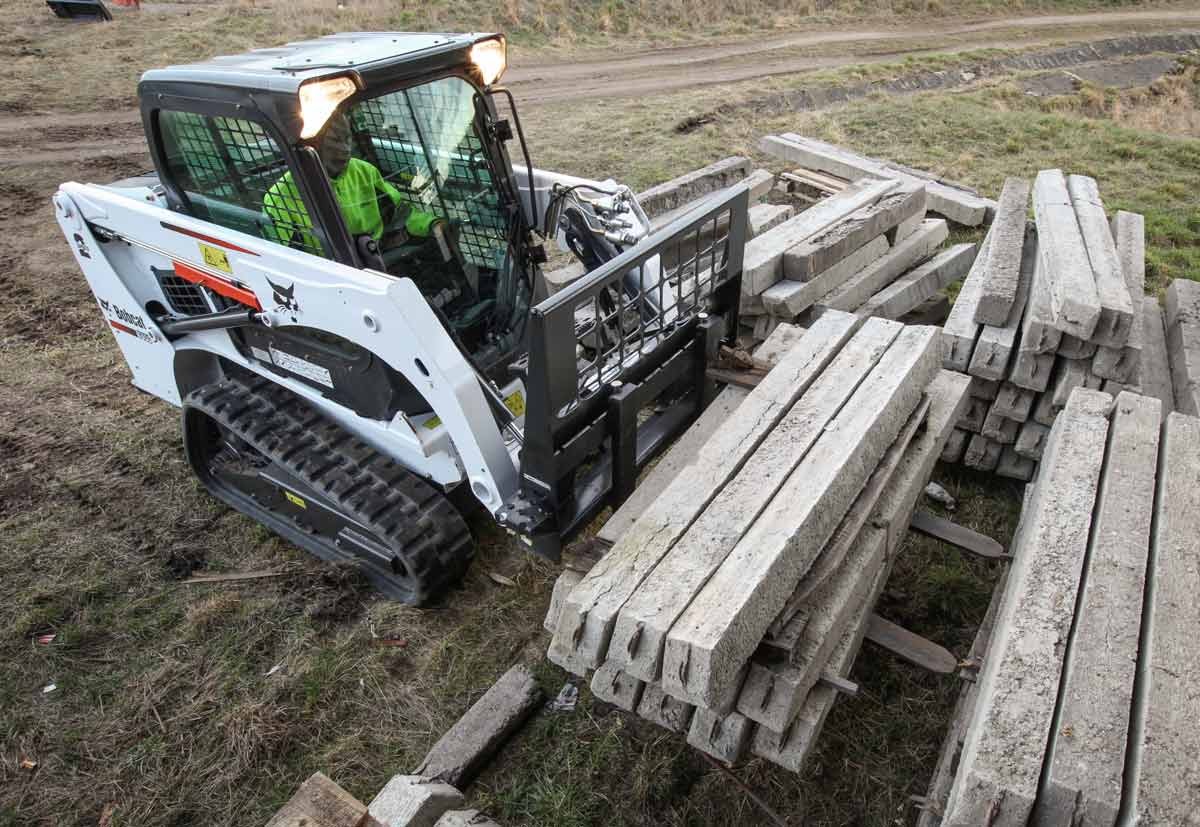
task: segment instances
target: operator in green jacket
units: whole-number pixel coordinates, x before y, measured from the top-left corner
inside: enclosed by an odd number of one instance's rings
[[[352,157],[352,134],[349,122],[345,115],[338,113],[332,117],[319,138],[317,150],[331,183],[351,236],[369,235],[377,242],[382,242],[386,230],[389,236],[399,233],[401,226],[409,237],[424,239],[431,236],[438,216],[414,208],[401,192],[385,180],[377,167],[366,161]],[[264,211],[273,223],[273,233],[277,241],[290,245],[298,240],[304,249],[318,251],[322,248],[310,231],[312,223],[289,170],[270,188],[263,200]],[[386,197],[395,206],[396,216],[390,226],[386,226],[380,208],[380,197]],[[391,246],[383,240],[383,246]]]

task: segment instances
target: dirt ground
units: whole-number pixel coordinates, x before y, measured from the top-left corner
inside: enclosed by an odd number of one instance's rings
[[[0,825],[262,824],[308,774],[320,768],[360,798],[369,799],[393,773],[410,770],[442,731],[515,659],[533,663],[547,693],[557,692],[568,676],[544,662],[542,622],[555,569],[514,549],[484,518],[471,521],[483,550],[463,585],[434,610],[417,611],[378,600],[354,573],[318,563],[203,494],[182,460],[177,411],[137,391],[53,218],[48,199],[62,180],[107,181],[141,172],[148,162],[130,89],[115,83],[174,56],[116,28],[92,39],[80,25],[36,19],[23,9],[11,22],[22,44],[0,47],[20,79],[52,61],[66,84],[73,72],[89,81],[21,104],[10,86],[0,123],[0,589]],[[1151,288],[1200,272],[1200,137],[1194,62],[1133,90],[1113,90],[1091,81],[1037,85],[1025,76],[926,95],[869,97],[845,107],[802,114],[772,104],[812,81],[836,85],[955,64],[957,54],[1200,26],[1200,10],[1172,4],[1162,9],[851,28],[843,20],[818,31],[615,55],[588,52],[576,61],[538,52],[509,75],[538,164],[645,186],[729,154],[753,154],[757,135],[787,129],[806,131],[996,191],[1003,177],[1057,164],[1097,176],[1110,207],[1146,213]],[[471,798],[508,824],[746,824],[762,819],[745,794],[679,741],[595,703],[586,690],[574,714],[541,713],[471,790]],[[868,646],[854,671],[864,695],[835,709],[812,766],[799,779],[754,760],[734,771],[794,824],[905,824],[916,817],[909,797],[923,793],[957,686],[903,664]],[[959,653],[967,651],[997,570],[931,541],[912,541],[884,597],[879,611]],[[1015,521],[1019,489],[942,468],[937,477],[961,499],[956,519],[1007,543]],[[235,586],[184,586],[191,573],[283,568],[284,576]],[[187,3],[196,52],[220,47],[202,34],[204,12]],[[142,66],[111,66],[125,47]],[[755,108],[718,111],[729,100],[753,100]],[[693,130],[675,128],[701,112],[711,117]],[[1110,84],[1112,68],[1089,75]],[[580,107],[581,94],[603,99]]]

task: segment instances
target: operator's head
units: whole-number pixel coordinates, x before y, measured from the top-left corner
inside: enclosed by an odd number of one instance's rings
[[[352,134],[348,118],[342,113],[336,113],[329,120],[318,141],[316,148],[328,175],[332,178],[338,177],[345,169],[351,157],[352,147]]]

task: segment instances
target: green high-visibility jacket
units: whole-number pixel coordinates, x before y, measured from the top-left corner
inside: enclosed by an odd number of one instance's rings
[[[428,237],[437,216],[414,208],[400,192],[383,178],[378,168],[366,161],[352,158],[341,174],[332,180],[334,192],[351,236],[368,234],[378,241],[385,230],[377,196],[384,194],[400,210],[407,210],[406,227],[409,234],[416,237]],[[311,232],[312,222],[289,171],[274,184],[264,197],[263,208],[273,225],[272,230],[275,239],[285,244],[291,244],[295,233],[300,233],[300,242],[305,249],[320,250],[321,246]]]

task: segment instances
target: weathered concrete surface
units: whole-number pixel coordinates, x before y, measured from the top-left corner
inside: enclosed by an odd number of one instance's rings
[[[899,278],[890,285],[874,295],[857,310],[856,314],[863,318],[876,317],[897,319],[906,314],[953,282],[962,278],[968,271],[976,256],[976,244],[962,243],[940,252],[931,259]]]
[[[792,218],[795,212],[791,205],[783,204],[753,204],[747,211],[748,231],[750,238],[754,238]]]
[[[971,397],[956,427],[974,433],[979,433],[982,429],[985,420],[990,409],[989,401],[979,397]]]
[[[683,206],[705,195],[730,186],[745,178],[751,171],[752,165],[749,159],[738,156],[732,156],[657,185],[637,194],[636,199],[648,216],[654,217]]]
[[[694,710],[693,706],[668,695],[658,686],[653,684],[646,684],[637,707],[638,716],[653,723],[670,732],[681,733],[688,730]]]
[[[1051,311],[1058,329],[1084,340],[1090,340],[1100,319],[1101,308],[1095,280],[1074,208],[1068,192],[1066,180],[1061,170],[1043,170],[1036,176],[1034,191],[1034,208],[1039,239],[1040,254],[1049,289]]]
[[[1032,418],[1035,422],[1048,428],[1053,425],[1056,418],[1061,408],[1054,405],[1053,398],[1053,392],[1048,392],[1038,395],[1034,407],[1032,414]]]
[[[687,740],[690,745],[728,764],[732,764],[740,758],[749,741],[753,723],[737,712],[721,715],[706,709],[698,708],[692,718]]]
[[[1012,383],[1024,388],[1040,393],[1046,390],[1051,379],[1056,359],[1054,353],[1035,353],[1031,351],[1019,350],[1013,360],[1008,379]]]
[[[1031,414],[1036,395],[1031,391],[1009,383],[1002,383],[995,398],[992,411],[999,415],[1021,423],[1026,422]]]
[[[827,270],[816,275],[809,281],[801,282],[785,278],[766,290],[760,296],[767,311],[777,316],[789,317],[797,315],[813,305],[820,299],[886,255],[891,248],[885,236],[881,235],[867,243]]]
[[[905,324],[916,325],[930,325],[939,326],[943,324],[949,315],[951,306],[949,299],[946,295],[939,293],[929,298],[907,313],[897,319]]]
[[[1090,337],[1084,337],[1097,344],[1112,347],[1122,347],[1128,342],[1134,317],[1132,300],[1123,270],[1121,258],[1118,253],[1097,185],[1094,179],[1087,176],[1071,175],[1068,179],[1068,189],[1091,266],[1101,309],[1100,317],[1095,329]]]
[[[889,243],[893,246],[908,237],[919,228],[922,222],[926,217],[924,213],[918,213],[906,219],[887,232],[887,238]]]
[[[702,448],[719,428],[728,422],[750,391],[731,385],[723,389],[695,422],[669,449],[639,483],[634,491],[601,528],[596,536],[611,544],[615,544],[650,505],[682,471],[696,461]]]
[[[896,244],[887,254],[848,278],[839,287],[820,298],[817,304],[822,307],[847,311],[855,310],[915,265],[931,255],[948,236],[948,228],[946,222],[940,219],[926,219],[916,232]]]
[[[1009,315],[999,325],[987,324],[980,331],[968,369],[971,374],[985,379],[998,380],[1005,378],[1010,360],[1018,345],[1020,330],[1038,258],[1038,246],[1036,232],[1031,223],[1025,226],[1013,297],[1008,301]]]
[[[715,497],[621,607],[606,656],[608,662],[645,681],[658,681],[663,646],[672,625],[764,512],[791,475],[897,339],[904,326],[885,320],[870,320],[850,340]]]
[[[1057,708],[1052,726],[1039,794],[1031,825],[1114,825],[1119,810],[1129,720],[1142,617],[1142,601],[1153,511],[1162,404],[1157,400],[1124,392],[1117,397],[1108,437],[1108,447],[1095,504],[1093,523],[1070,639],[1066,651]]]
[[[1142,393],[1159,399],[1162,404],[1162,413],[1164,421],[1169,413],[1175,410],[1174,392],[1166,344],[1163,315],[1162,310],[1156,298],[1147,296],[1143,302],[1143,346],[1139,366],[1139,383]]]
[[[941,337],[944,368],[966,373],[982,326],[974,318],[986,277],[986,262],[989,255],[993,232],[989,230],[982,241],[978,254],[961,286],[942,329]]]
[[[454,787],[449,784],[424,778],[418,775],[395,775],[372,801],[367,809],[370,815],[388,827],[433,827],[445,812],[461,806],[464,802],[462,794]]]
[[[1172,377],[1175,405],[1177,410],[1190,416],[1200,416],[1200,283],[1186,279],[1176,279],[1168,287],[1166,294],[1166,342]]]
[[[758,295],[782,278],[782,256],[789,249],[823,231],[860,208],[874,203],[899,185],[894,181],[862,181],[850,185],[839,193],[824,200],[748,242],[744,250],[742,292],[749,295]]]
[[[788,250],[783,256],[783,277],[787,279],[804,282],[835,265],[873,239],[882,236],[901,222],[916,215],[924,216],[926,205],[925,186],[900,188],[884,196],[876,203],[856,211],[834,225],[826,231]]]
[[[1099,389],[1102,383],[1101,379],[1093,375],[1090,370],[1090,361],[1063,358],[1058,360],[1055,372],[1052,394],[1053,405],[1059,409],[1064,408],[1072,391],[1078,387],[1085,387],[1091,389]]]
[[[519,664],[510,668],[434,745],[415,771],[422,776],[443,781],[460,788],[470,783],[491,757],[540,705],[542,695],[535,678],[526,666]]]
[[[594,671],[590,686],[595,697],[626,711],[634,712],[640,700],[644,685],[642,681],[630,675],[611,663],[605,663]]]
[[[793,720],[825,668],[835,646],[848,629],[851,621],[858,616],[885,561],[886,535],[884,531],[869,528],[862,532],[840,567],[816,591],[787,625],[797,629],[789,664],[769,668],[753,662],[738,697],[737,708],[746,717],[781,735]]]
[[[1002,445],[1009,445],[1015,443],[1020,427],[1020,423],[1005,416],[997,410],[994,403],[980,431],[980,435]]]
[[[1200,621],[1200,602],[1195,598],[1200,581],[1200,420],[1172,412],[1165,423],[1151,543],[1143,631],[1139,652],[1121,817],[1121,824],[1195,825],[1200,788],[1197,758],[1200,753],[1200,690],[1200,658],[1196,644]]]
[[[1063,646],[1070,630],[1107,435],[1111,396],[1078,388],[1054,427],[1013,547],[1014,559],[995,628],[992,646],[979,681],[979,692],[943,823],[949,827],[1013,827],[1024,826],[1032,810],[1061,674]]]
[[[970,432],[954,429],[947,441],[940,458],[942,462],[952,463],[956,463],[960,461],[963,455],[970,436]]]
[[[792,133],[785,133],[780,136],[768,136],[759,141],[760,150],[811,169],[851,180],[867,177],[900,180],[910,185],[925,184],[928,191],[928,209],[964,226],[978,226],[987,222],[996,207],[995,202],[942,182],[920,177],[885,163],[859,155],[834,145]]]
[[[631,594],[754,451],[852,335],[856,320],[845,314],[827,314],[816,321],[806,335],[740,404],[739,415],[717,430],[703,446],[695,463],[685,467],[569,595],[547,656],[555,663],[583,663],[592,669],[602,664],[618,611]]]
[[[1145,295],[1144,219],[1142,215],[1119,210],[1112,218],[1111,227],[1133,310],[1133,317],[1128,340],[1123,348],[1099,347],[1093,362],[1093,372],[1106,379],[1124,383],[1137,382],[1143,340],[1144,315],[1141,311]]]
[[[1040,460],[1044,451],[1045,443],[1050,431],[1049,427],[1034,421],[1028,421],[1022,426],[1013,450],[1019,455],[1035,461]]]
[[[980,434],[974,434],[968,443],[963,458],[963,464],[968,467],[983,471],[994,471],[998,463],[1003,446],[998,442]]]
[[[731,683],[757,647],[763,635],[850,506],[870,474],[914,410],[940,362],[934,328],[906,327],[788,480],[777,496],[777,502],[787,504],[754,524],[672,627],[666,646],[662,673],[663,687],[671,695],[708,707],[716,707],[733,693]]]
[[[543,272],[543,278],[547,295],[554,295],[579,279],[585,274],[584,266],[579,261],[575,261],[554,270]]]
[[[1012,445],[1004,445],[1001,452],[995,471],[998,476],[1029,482],[1033,477],[1036,470],[1036,463],[1031,460],[1016,453]]]
[[[1042,257],[1039,253],[1031,282],[1026,311],[1022,319],[1019,341],[1019,351],[1037,354],[1053,354],[1057,352],[1063,334],[1054,324],[1054,318],[1050,306],[1049,284]]]
[[[570,569],[564,569],[555,581],[548,609],[543,625],[546,630],[553,634],[557,626],[566,596],[579,582],[584,573]]]
[[[981,324],[1003,327],[1009,323],[1021,281],[1022,251],[1030,235],[1026,230],[1026,220],[1031,187],[1029,181],[1019,178],[1008,178],[1004,182],[994,219],[989,234],[993,237],[985,264],[985,275],[973,320]],[[1021,319],[1018,311],[1016,321]]]
[[[969,394],[973,397],[989,401],[995,400],[999,393],[1002,383],[996,380],[989,380],[978,377],[971,377],[970,382]]]
[[[1098,350],[1098,346],[1093,342],[1082,340],[1069,334],[1064,334],[1058,348],[1058,354],[1069,359],[1091,359]]]
[[[760,361],[768,363],[773,367],[801,340],[806,333],[805,329],[795,324],[781,323],[771,334],[753,353],[754,357]]]

